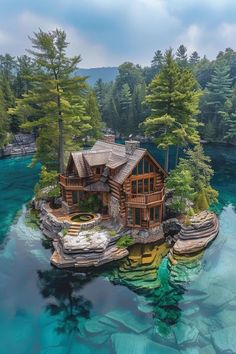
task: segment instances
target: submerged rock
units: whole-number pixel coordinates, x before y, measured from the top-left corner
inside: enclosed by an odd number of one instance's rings
[[[232,327],[225,328],[214,332],[212,334],[212,338],[214,345],[216,348],[220,353],[235,354],[236,352],[236,335],[235,337],[236,330],[236,326],[232,326]]]
[[[176,354],[180,352],[173,348],[162,345],[153,341],[142,335],[137,335],[126,333],[116,333],[111,336],[111,340],[114,351],[117,354],[126,354],[124,353],[131,354]]]

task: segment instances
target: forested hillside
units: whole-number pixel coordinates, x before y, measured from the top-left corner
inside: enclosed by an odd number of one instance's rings
[[[193,52],[189,57],[187,54],[187,48],[181,45],[175,54],[174,58],[181,70],[190,70],[196,78],[201,95],[199,103],[199,112],[196,114],[197,120],[203,124],[199,129],[202,139],[212,142],[214,141],[236,143],[236,52],[229,48],[219,53],[215,60],[209,60],[205,56],[201,59],[197,52]],[[147,104],[145,98],[149,91],[151,81],[160,73],[164,63],[164,53],[157,49],[149,67],[144,67],[128,62],[121,64],[118,68],[118,74],[114,83],[105,83],[98,79],[95,89],[103,121],[117,133],[124,135],[143,133],[138,126],[146,117],[150,115],[150,108]]]
[[[106,83],[115,80],[116,77],[118,73],[118,71],[117,67],[99,67],[97,68],[80,68],[76,71],[76,75],[82,76],[86,76],[87,78],[87,82],[92,86],[98,81],[96,80],[102,79],[102,81]]]
[[[97,125],[101,128],[100,116],[106,127],[112,129],[117,135],[126,136],[133,134],[145,134],[140,125],[151,113],[151,107],[147,100],[150,90],[152,80],[159,74],[164,64],[164,53],[157,49],[149,67],[144,67],[128,62],[121,64],[118,68],[118,74],[113,82],[105,82],[106,80],[98,79],[93,88],[89,87],[81,76],[78,76],[83,83],[80,92],[75,93],[74,100],[83,101],[82,108],[96,123],[91,124],[97,129]],[[201,58],[196,51],[189,56],[187,54],[187,49],[182,44],[173,55],[175,61],[182,72],[191,71],[197,82],[200,95],[199,104],[199,110],[194,113],[198,122],[202,124],[199,128],[201,139],[214,142],[236,143],[236,52],[229,48],[219,53],[215,60],[210,60],[205,57]],[[37,102],[30,106],[21,107],[21,112],[14,112],[17,102],[34,91],[35,83],[35,77],[39,68],[31,53],[18,57],[13,57],[9,54],[0,55],[0,148],[11,140],[12,135],[20,131],[32,131],[37,135],[40,129],[39,125],[31,123],[38,120],[39,111],[35,109]],[[45,141],[51,149],[52,145],[48,137]],[[81,73],[76,65],[74,73]],[[50,129],[47,129],[46,135],[50,136]],[[91,129],[87,135],[93,135]]]

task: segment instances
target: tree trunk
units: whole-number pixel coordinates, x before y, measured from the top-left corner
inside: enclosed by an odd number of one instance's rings
[[[165,169],[167,173],[169,170],[169,147],[167,147],[167,149],[165,151]]]
[[[179,158],[179,145],[177,145],[176,150],[175,164],[175,168],[178,164]]]
[[[63,120],[61,114],[61,112],[59,112],[58,116],[58,120],[59,138],[59,142],[58,155],[59,167],[59,171],[62,175],[64,172],[64,127]]]
[[[61,102],[60,98],[59,87],[57,83],[57,99],[58,117],[58,130],[59,134],[58,143],[59,144],[58,149],[58,157],[59,171],[62,175],[64,172],[64,127],[61,109]]]

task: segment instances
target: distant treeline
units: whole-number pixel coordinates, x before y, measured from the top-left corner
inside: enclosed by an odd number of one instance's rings
[[[236,143],[236,53],[233,49],[228,48],[224,51],[219,52],[215,60],[209,60],[205,55],[202,59],[196,51],[189,56],[187,54],[187,48],[182,44],[175,53],[175,60],[181,68],[188,69],[192,71],[199,85],[199,88],[202,92],[199,104],[198,122],[204,123],[200,129],[201,138],[208,141],[227,142]],[[106,83],[100,78],[95,85],[95,90],[103,121],[116,133],[126,136],[130,134],[141,134],[139,125],[150,113],[150,109],[145,102],[145,97],[148,93],[149,85],[155,76],[159,74],[163,66],[164,53],[157,49],[149,67],[142,67],[129,62],[124,63],[118,67],[118,74],[114,82]]]
[[[205,57],[201,58],[196,51],[188,56],[186,47],[182,44],[175,53],[175,61],[183,68],[190,69],[194,75],[202,92],[199,105],[199,112],[197,118],[203,125],[199,128],[202,140],[235,143],[236,139],[236,52],[229,47],[224,51],[219,52],[215,60],[210,60]],[[141,134],[140,124],[150,115],[150,107],[146,104],[145,99],[149,89],[149,85],[155,76],[159,74],[163,66],[163,53],[157,49],[149,67],[142,67],[126,61],[118,67],[118,74],[113,82],[105,82],[106,80],[98,79],[93,89],[89,89],[88,104],[88,113],[98,115],[94,101],[90,105],[91,96],[95,92],[102,120],[106,126],[122,136]],[[16,58],[8,54],[0,55],[0,148],[8,142],[12,133],[16,133],[21,130],[22,119],[17,116],[7,114],[9,108],[15,107],[16,100],[28,94],[32,89],[32,76],[36,69],[35,63],[30,56],[24,55]]]

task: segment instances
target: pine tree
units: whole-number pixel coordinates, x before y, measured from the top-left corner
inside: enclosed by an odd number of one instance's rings
[[[8,128],[7,121],[7,116],[4,102],[4,98],[3,91],[1,85],[1,81],[0,84],[0,148],[2,148],[6,143],[8,139],[8,135],[7,132]]]
[[[194,116],[197,112],[199,94],[196,83],[192,74],[190,71],[179,68],[173,57],[172,50],[168,50],[165,54],[163,67],[159,75],[154,78],[149,87],[148,94],[146,97],[146,102],[151,108],[151,115],[145,121],[142,126],[146,133],[153,136],[158,147],[165,150],[165,167],[168,172],[169,158],[169,147],[172,145],[183,146],[189,143],[196,143],[200,140],[196,129],[198,124]]]
[[[196,52],[198,51],[194,51],[191,55],[189,59],[189,64],[192,66],[197,65],[195,64],[199,63],[200,59],[200,57],[198,53]]]
[[[186,68],[188,64],[187,48],[184,45],[180,45],[176,52],[176,60],[177,62],[181,67]]]
[[[231,108],[230,100],[232,96],[232,79],[230,78],[229,67],[225,65],[222,61],[217,61],[215,67],[211,80],[207,85],[207,88],[205,94],[205,106],[202,107],[203,113],[206,119],[212,123],[216,129],[217,138],[221,140],[224,138],[226,122]]]
[[[132,122],[132,112],[131,107],[132,97],[129,86],[126,82],[122,87],[119,97],[120,112],[119,131],[122,133],[127,134],[128,131],[129,133],[129,126],[131,126]]]
[[[56,164],[60,173],[64,173],[64,157],[65,143],[70,149],[74,136],[78,142],[78,138],[85,134],[92,128],[89,124],[90,118],[86,115],[85,108],[85,99],[84,94],[86,87],[85,78],[72,76],[81,60],[80,56],[76,56],[72,58],[66,57],[66,52],[68,45],[65,32],[57,29],[47,33],[40,30],[31,39],[33,49],[27,50],[33,58],[35,69],[31,78],[33,85],[32,89],[22,100],[18,100],[17,108],[10,112],[19,115],[28,121],[22,126],[27,129],[31,129],[36,128],[38,133],[36,160],[49,163],[55,163],[55,155],[52,153],[57,150]]]
[[[226,124],[227,122],[227,130],[224,139],[229,142],[236,142],[236,113],[231,113],[228,118]]]
[[[179,213],[183,213],[187,212],[188,208],[189,201],[193,201],[195,195],[194,190],[192,186],[192,176],[189,170],[183,168],[181,164],[172,170],[166,181],[166,187],[172,191],[173,195],[171,203],[169,207],[173,210]]]
[[[92,139],[96,139],[100,136],[102,127],[101,115],[99,109],[96,98],[96,96],[93,90],[90,90],[86,98],[85,108],[87,117],[91,117],[91,119],[89,123],[90,124],[92,128],[89,134]]]

